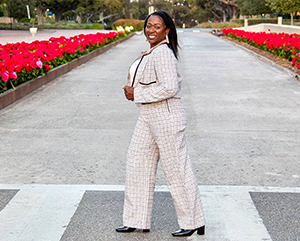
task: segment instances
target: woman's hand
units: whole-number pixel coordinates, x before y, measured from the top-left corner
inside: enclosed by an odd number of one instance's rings
[[[129,86],[124,86],[124,92],[127,99],[133,101],[134,99],[134,88]]]

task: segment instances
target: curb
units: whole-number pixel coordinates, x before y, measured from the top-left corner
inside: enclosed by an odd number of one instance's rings
[[[289,74],[293,76],[295,79],[300,80],[300,75],[299,75],[291,70],[282,66],[278,64],[266,57],[262,56],[262,55],[251,50],[241,45],[235,43],[235,42],[228,40],[225,38],[220,38],[244,50],[251,54],[256,56],[260,60],[268,63]]]
[[[121,43],[134,36],[136,34],[133,33],[122,39],[118,40],[103,47],[87,54],[81,57],[63,65],[57,67],[51,70],[44,75],[30,81],[24,83],[18,86],[14,89],[11,89],[0,95],[0,110],[19,100],[44,85],[50,82],[56,78],[65,74],[75,68],[81,65],[103,53],[106,52],[117,45]]]

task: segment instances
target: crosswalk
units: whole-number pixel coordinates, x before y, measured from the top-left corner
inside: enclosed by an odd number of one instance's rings
[[[125,186],[110,185],[12,185],[2,184],[0,187],[0,198],[4,199],[5,194],[4,190],[16,190],[16,194],[12,197],[0,213],[0,241],[40,241],[44,240],[51,241],[59,241],[70,223],[74,214],[80,205],[83,195],[88,191],[114,193],[116,192],[123,193]],[[201,193],[207,224],[207,234],[203,237],[193,236],[194,240],[216,240],[243,241],[272,240],[258,213],[249,193],[252,192],[285,192],[300,193],[300,188],[251,187],[243,186],[199,186]],[[168,193],[167,186],[157,186],[155,192],[158,193]],[[122,208],[122,201],[118,205]],[[105,215],[113,215],[109,213]]]

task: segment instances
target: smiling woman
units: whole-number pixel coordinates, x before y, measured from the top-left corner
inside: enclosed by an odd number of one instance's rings
[[[124,199],[123,225],[115,230],[119,232],[132,232],[139,228],[146,232],[150,232],[151,216],[155,179],[158,161],[161,162],[167,181],[168,186],[174,201],[180,229],[172,233],[173,236],[189,236],[196,232],[200,235],[205,234],[205,224],[199,190],[188,153],[185,137],[185,130],[187,122],[185,110],[180,97],[181,79],[177,65],[177,55],[178,49],[177,34],[174,22],[166,12],[160,11],[152,13],[145,21],[144,33],[150,45],[150,49],[142,54],[131,66],[129,72],[127,86],[123,87],[127,99],[135,102],[140,112],[127,154],[125,200]]]
[[[163,21],[159,16],[153,15],[148,19],[145,30],[145,35],[147,39],[147,40],[150,44],[150,47],[153,47],[165,39],[171,29],[167,28]]]

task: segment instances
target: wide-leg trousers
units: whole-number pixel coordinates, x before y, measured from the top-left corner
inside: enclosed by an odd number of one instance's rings
[[[180,228],[187,229],[195,229],[204,225],[205,223],[199,190],[188,153],[185,137],[185,130],[187,122],[185,110],[180,99],[172,98],[164,101],[148,104],[138,104],[140,113],[128,150],[127,157],[125,195],[123,215],[123,225],[136,228],[145,229],[150,229],[156,172],[159,159],[166,178],[167,185],[173,199]]]

